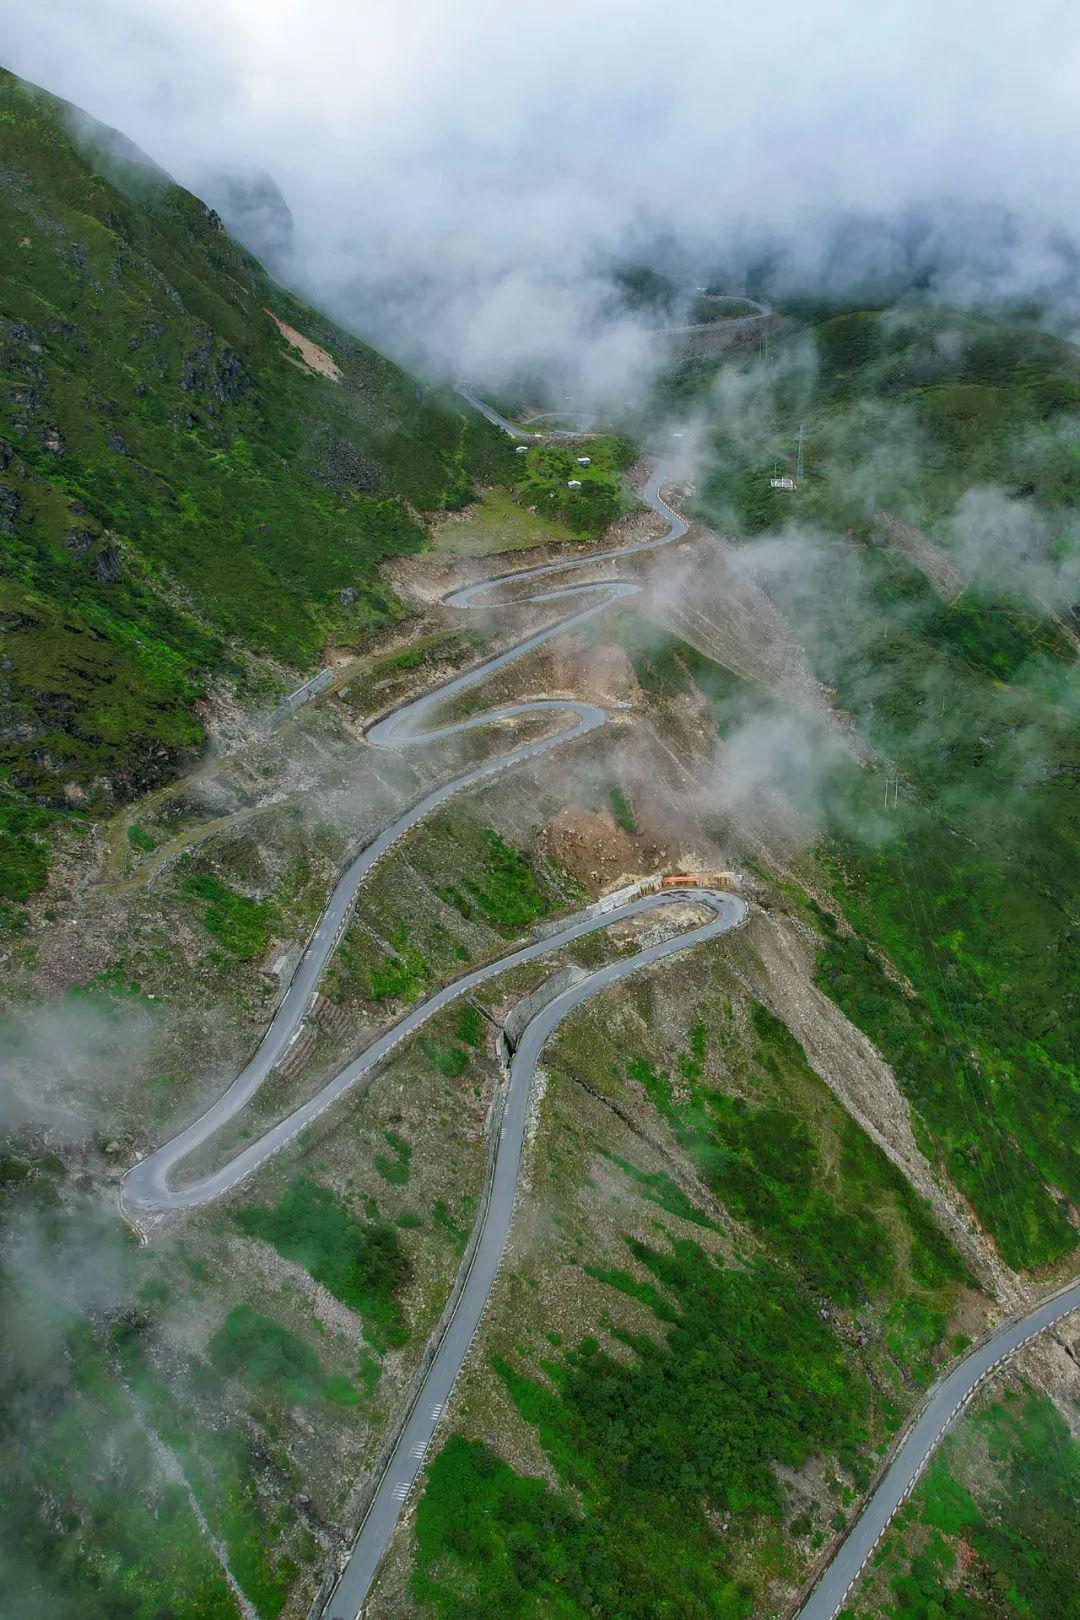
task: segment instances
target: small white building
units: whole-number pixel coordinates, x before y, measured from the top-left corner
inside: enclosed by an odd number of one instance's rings
[[[798,487],[795,479],[786,475],[784,476],[775,476],[770,479],[770,485],[773,489],[786,490],[794,490]]]
[[[568,480],[567,487],[572,490],[579,489],[582,487],[582,482],[578,479]]]
[[[528,454],[528,446],[523,444],[515,447],[515,452],[518,456]]]
[[[576,464],[580,466],[587,466],[591,464],[591,457],[587,455],[583,455],[576,458]]]

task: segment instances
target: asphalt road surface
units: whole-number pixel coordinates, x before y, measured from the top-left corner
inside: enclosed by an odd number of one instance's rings
[[[608,712],[592,703],[542,698],[488,710],[452,725],[429,725],[433,710],[532,650],[640,588],[630,581],[599,579],[511,598],[522,604],[596,598],[372,725],[366,736],[371,745],[395,749],[423,746],[506,719],[547,712],[565,715],[568,723],[538,740],[506,751],[442,784],[405,811],[350,863],[335,886],[261,1044],[234,1082],[204,1114],[130,1170],[121,1187],[121,1206],[134,1218],[200,1205],[229,1191],[280,1150],[446,1004],[519,963],[536,960],[615,922],[692,899],[713,912],[709,921],[609,964],[553,998],[526,1026],[512,1059],[492,1178],[454,1307],[421,1388],[376,1490],[356,1543],[325,1613],[332,1620],[356,1620],[420,1470],[491,1292],[512,1222],[531,1083],[543,1045],[564,1017],[584,1001],[633,972],[729,931],[745,916],[745,902],[727,892],[694,888],[649,894],[602,913],[596,906],[564,921],[557,929],[466,975],[406,1014],[317,1094],[212,1174],[174,1186],[171,1177],[178,1165],[238,1114],[287,1053],[303,1026],[321,975],[348,922],[359,887],[380,858],[435,807],[472,785],[605,725]],[[898,1506],[905,1499],[941,1434],[988,1372],[1023,1343],[1080,1305],[1080,1281],[976,1347],[932,1392],[858,1521],[819,1581],[798,1620],[832,1620]],[[498,575],[447,595],[446,606],[467,610],[506,586],[586,568],[664,546],[686,534],[687,524],[659,495],[664,468],[658,463],[643,497],[669,524],[663,536],[639,544]],[[490,421],[515,437],[539,437],[522,432],[462,386],[458,391]],[[322,689],[322,671],[283,704],[284,716]]]
[[[699,888],[648,896],[594,920],[594,927],[677,900],[703,902],[715,914],[706,924],[650,946],[628,958],[612,962],[554,998],[527,1025],[514,1052],[489,1197],[480,1214],[480,1234],[459,1299],[364,1520],[351,1555],[325,1613],[332,1620],[356,1620],[426,1456],[487,1303],[500,1266],[513,1215],[531,1085],[542,1048],[559,1023],[582,1002],[643,967],[730,930],[745,916],[745,902],[733,895]]]
[[[352,860],[333,889],[287,989],[256,1052],[224,1093],[196,1120],[130,1170],[121,1185],[121,1206],[134,1217],[200,1205],[230,1190],[283,1147],[442,1006],[502,968],[484,968],[479,979],[470,974],[415,1009],[336,1076],[321,1092],[281,1121],[215,1173],[176,1186],[171,1182],[172,1171],[239,1113],[297,1040],[326,965],[347,924],[359,889],[370,871],[395,843],[437,807],[466,788],[605,725],[608,711],[596,705],[565,699],[537,699],[490,709],[457,723],[440,726],[425,724],[434,709],[561,633],[605,610],[613,600],[638,593],[637,584],[616,580],[597,580],[514,598],[519,602],[562,602],[570,598],[595,597],[589,605],[561,617],[511,647],[371,725],[366,737],[373,746],[396,749],[424,746],[506,719],[548,712],[566,716],[569,723],[537,740],[506,751],[438,786],[398,817]],[[644,492],[644,499],[669,522],[664,535],[630,547],[604,551],[498,576],[450,593],[445,600],[449,607],[471,608],[487,593],[513,583],[592,566],[666,545],[685,534],[688,524],[659,496],[663,467],[657,466]],[[619,915],[609,912],[600,923],[586,917],[580,932],[607,925]],[[503,960],[503,968],[530,957],[513,955]],[[554,949],[552,934],[534,956]],[[567,939],[578,937],[573,919],[567,926]],[[299,691],[319,691],[316,677]]]
[[[1080,1281],[1076,1281],[1017,1320],[1006,1325],[972,1351],[928,1393],[923,1406],[863,1512],[816,1585],[797,1620],[830,1620],[839,1612],[894,1514],[907,1498],[942,1435],[989,1373],[1022,1345],[1080,1306]]]
[[[217,1171],[176,1185],[173,1170],[239,1113],[296,1040],[327,962],[348,921],[359,887],[378,860],[431,810],[465,788],[606,724],[607,712],[595,704],[544,698],[491,709],[452,725],[430,725],[432,711],[538,646],[607,608],[613,600],[638,592],[637,584],[618,580],[592,580],[513,598],[533,603],[596,598],[376,723],[366,733],[371,745],[396,749],[425,745],[512,717],[549,712],[567,716],[568,724],[537,741],[509,750],[433,789],[385,829],[344,871],[327,902],[291,982],[256,1053],[230,1086],[204,1114],[130,1170],[120,1189],[122,1205],[133,1218],[200,1205],[229,1191],[285,1146],[445,1005],[515,965],[548,956],[570,942],[620,921],[691,899],[713,913],[707,922],[608,964],[556,997],[527,1024],[512,1058],[491,1180],[469,1253],[468,1267],[429,1369],[382,1477],[326,1614],[356,1620],[430,1444],[491,1292],[512,1222],[531,1083],[541,1049],[552,1031],[574,1007],[637,970],[724,933],[743,920],[747,905],[735,894],[698,888],[664,890],[605,910],[593,907],[435,993],[380,1036],[313,1098],[286,1116]],[[660,496],[663,466],[656,466],[643,497],[669,524],[663,535],[639,544],[499,575],[449,594],[446,605],[465,610],[504,586],[594,566],[669,544],[686,533],[687,524]],[[289,711],[321,688],[317,675],[283,707]]]

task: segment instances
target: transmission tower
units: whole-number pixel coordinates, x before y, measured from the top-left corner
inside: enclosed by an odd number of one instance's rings
[[[804,447],[804,426],[800,424],[797,437],[797,453],[796,482],[801,484],[803,478],[804,464],[803,445]]]

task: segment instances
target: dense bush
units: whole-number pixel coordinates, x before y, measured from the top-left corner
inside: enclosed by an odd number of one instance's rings
[[[287,1402],[309,1402],[323,1397],[348,1406],[358,1398],[346,1379],[336,1376],[324,1377],[316,1353],[305,1342],[273,1320],[244,1303],[233,1309],[210,1341],[209,1351],[212,1362],[223,1373],[253,1384]]]
[[[202,920],[205,926],[223,948],[232,955],[248,961],[265,956],[269,947],[270,927],[276,914],[273,905],[268,902],[258,902],[231,889],[209,873],[194,872],[183,877],[180,887],[183,895],[207,901]]]
[[[857,1443],[868,1394],[859,1376],[853,1377],[831,1329],[791,1286],[791,1277],[767,1266],[741,1271],[718,1267],[695,1244],[679,1243],[665,1253],[634,1243],[633,1256],[652,1274],[670,1326],[662,1342],[647,1335],[625,1339],[629,1357],[614,1358],[589,1339],[548,1368],[554,1388],[500,1366],[511,1395],[579,1501],[513,1472],[484,1446],[455,1437],[437,1458],[418,1512],[414,1592],[443,1619],[616,1615],[642,1620],[669,1613],[704,1620],[739,1620],[750,1613],[752,1593],[733,1576],[724,1542],[713,1534],[702,1509],[731,1513],[737,1522],[778,1513],[781,1499],[773,1462],[798,1467],[813,1450],[845,1451]],[[612,1285],[642,1292],[620,1272],[610,1274]]]
[[[370,1331],[388,1344],[401,1344],[406,1336],[397,1305],[397,1294],[411,1278],[411,1266],[396,1228],[387,1221],[354,1219],[329,1190],[300,1177],[291,1184],[275,1207],[248,1205],[237,1210],[235,1220],[243,1232],[272,1244],[283,1256],[302,1265],[339,1300],[363,1316]]]

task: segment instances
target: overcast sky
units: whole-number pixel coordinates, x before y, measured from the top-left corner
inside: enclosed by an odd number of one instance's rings
[[[412,323],[456,365],[483,368],[508,350],[527,358],[547,343],[595,339],[596,269],[605,257],[668,238],[672,259],[701,264],[767,233],[780,239],[796,265],[837,279],[861,259],[886,267],[896,250],[896,229],[912,206],[937,206],[956,294],[1038,288],[1067,280],[1057,236],[1080,218],[1080,7],[1050,0],[822,0],[797,6],[788,0],[554,0],[518,7],[488,0],[48,0],[0,0],[0,55],[11,67],[122,129],[183,182],[204,190],[207,166],[269,171],[295,214],[300,255],[293,272],[325,301],[395,335]],[[1005,238],[987,210],[1016,209],[1024,228]],[[873,215],[882,224],[849,232],[837,250],[836,221]],[[632,333],[606,333],[613,371]]]

